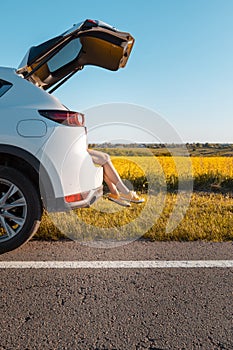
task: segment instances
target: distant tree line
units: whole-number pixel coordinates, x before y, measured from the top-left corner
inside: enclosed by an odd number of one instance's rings
[[[152,149],[169,148],[175,148],[182,147],[186,146],[188,149],[197,148],[195,149],[204,148],[213,148],[217,149],[232,148],[233,150],[233,144],[227,143],[198,143],[200,142],[192,143],[179,144],[171,143],[126,143],[128,144],[118,143],[116,144],[108,142],[107,142],[99,144],[100,143],[93,143],[89,144],[90,149],[91,148],[148,148]]]

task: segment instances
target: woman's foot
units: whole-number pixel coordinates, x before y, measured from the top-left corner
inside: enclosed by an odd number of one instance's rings
[[[116,194],[113,194],[111,193],[106,197],[110,200],[120,205],[125,207],[129,207],[131,206],[128,200],[126,200],[122,199],[120,195]]]
[[[139,197],[135,191],[131,191],[127,194],[120,193],[120,198],[124,200],[124,201],[128,201],[134,203],[142,203],[146,200],[143,198]]]

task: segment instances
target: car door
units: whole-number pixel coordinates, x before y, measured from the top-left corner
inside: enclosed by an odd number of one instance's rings
[[[92,65],[101,67],[110,70],[115,71],[121,68],[125,67],[131,52],[134,42],[134,38],[128,32],[122,32],[103,22],[94,20],[87,20],[74,26],[62,34],[39,45],[30,48],[18,68],[17,73],[23,75],[24,78],[29,80],[38,86],[46,90],[50,88],[56,84],[60,84],[86,65]]]

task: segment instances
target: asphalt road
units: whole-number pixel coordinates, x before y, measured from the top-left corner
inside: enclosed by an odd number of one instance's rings
[[[60,350],[67,349],[72,350],[135,349],[168,350],[193,349],[216,350],[220,349],[233,350],[233,268],[164,268],[122,269],[1,269],[0,288],[1,301],[0,308],[1,323],[0,328],[0,350],[24,350]],[[171,260],[233,260],[233,243],[167,243],[137,242],[113,248],[95,248],[72,242],[49,243],[33,241],[15,251],[0,256],[0,261],[77,261],[154,260],[158,261]]]

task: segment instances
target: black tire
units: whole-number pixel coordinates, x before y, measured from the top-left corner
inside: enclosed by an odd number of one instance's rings
[[[35,188],[31,181],[19,171],[13,168],[4,166],[0,166],[0,254],[13,250],[17,248],[26,242],[35,234],[39,227],[42,214],[42,206],[38,191]]]

